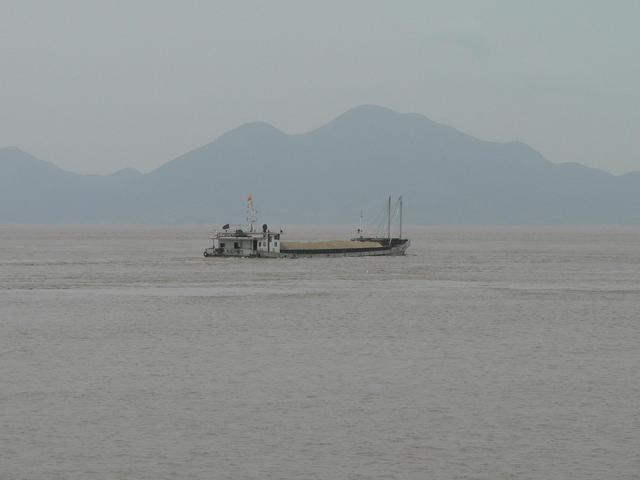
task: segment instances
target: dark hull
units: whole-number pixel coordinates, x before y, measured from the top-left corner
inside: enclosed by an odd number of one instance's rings
[[[371,256],[384,256],[403,255],[410,244],[410,240],[405,239],[391,242],[391,246],[387,245],[382,245],[378,247],[350,248],[306,249],[282,249],[279,254],[274,254],[269,256],[289,258],[322,256],[323,257],[348,257]]]

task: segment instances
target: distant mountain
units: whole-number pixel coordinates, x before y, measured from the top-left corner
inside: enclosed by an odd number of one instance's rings
[[[62,170],[51,163],[40,160],[14,147],[0,148],[0,223],[97,223],[125,221],[125,216],[128,209],[127,200],[135,189],[134,185],[143,175],[133,169],[124,169],[110,175],[81,175]]]
[[[422,224],[551,225],[640,224],[640,172],[617,176],[577,164],[553,164],[527,145],[518,142],[500,143],[483,141],[417,114],[402,114],[382,107],[362,106],[350,110],[324,126],[306,134],[288,135],[265,123],[250,123],[229,131],[211,143],[180,156],[147,175],[129,169],[110,175],[76,175],[37,159],[13,147],[0,149],[0,223],[221,223],[242,221],[246,194],[255,194],[261,221],[277,224],[306,223],[356,223],[362,207],[369,219],[379,212],[387,194],[404,194],[406,223]]]

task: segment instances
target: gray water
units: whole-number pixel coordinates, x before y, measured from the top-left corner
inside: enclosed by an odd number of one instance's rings
[[[640,478],[640,229],[560,229],[408,228],[412,243],[407,256],[336,259],[204,259],[200,253],[209,244],[205,227],[78,227],[0,226],[0,479],[316,479],[396,478],[401,479],[583,479]],[[301,237],[350,235],[346,228],[327,231],[292,229]]]

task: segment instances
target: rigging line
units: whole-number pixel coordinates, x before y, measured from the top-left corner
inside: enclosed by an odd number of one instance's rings
[[[399,213],[400,203],[398,198],[394,204],[391,215],[391,224],[395,220]]]
[[[385,204],[378,212],[371,223],[367,223],[364,228],[367,232],[369,230],[368,226],[373,229],[375,227],[374,231],[368,233],[373,233],[373,236],[382,237],[386,237],[387,233],[388,212],[388,208]],[[394,203],[392,208],[391,215],[391,222],[393,223],[399,215],[400,203],[399,197]]]
[[[374,223],[376,224],[376,234],[377,234],[382,231],[383,228],[386,223],[386,208],[382,207],[376,216],[375,219]]]

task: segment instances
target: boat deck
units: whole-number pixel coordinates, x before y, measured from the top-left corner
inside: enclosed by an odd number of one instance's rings
[[[346,250],[379,249],[386,248],[378,242],[370,241],[327,241],[305,242],[281,242],[280,250],[284,253],[288,251],[311,251]]]

